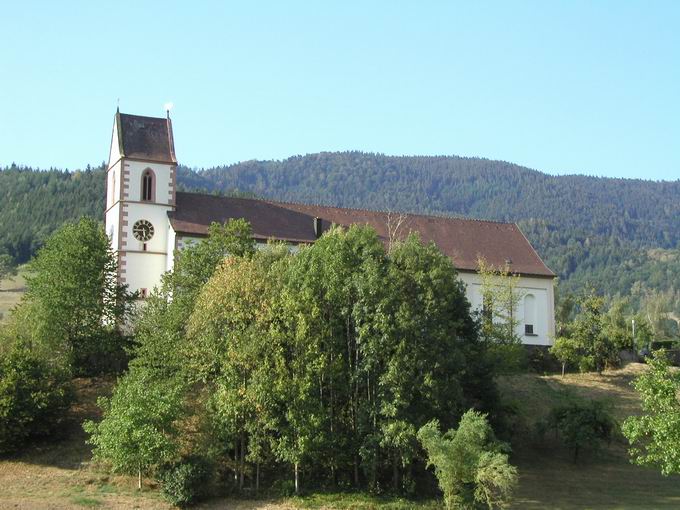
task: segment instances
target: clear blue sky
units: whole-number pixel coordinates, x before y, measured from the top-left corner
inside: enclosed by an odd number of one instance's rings
[[[189,166],[208,166],[252,159],[277,159],[316,151],[359,150],[396,154],[453,154],[506,160],[551,173],[575,173],[674,180],[680,178],[680,1],[615,1],[385,2],[344,0],[336,2],[141,2],[3,2],[0,54],[0,163],[77,168],[106,159],[117,98],[123,112],[161,117],[164,103],[171,101],[178,159]]]

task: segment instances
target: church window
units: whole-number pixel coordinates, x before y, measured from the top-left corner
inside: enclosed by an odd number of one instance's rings
[[[527,294],[524,299],[524,310],[525,336],[534,336],[535,312],[535,297],[531,294]]]
[[[143,172],[142,179],[142,192],[141,201],[153,201],[153,195],[154,178],[153,173],[149,168]]]

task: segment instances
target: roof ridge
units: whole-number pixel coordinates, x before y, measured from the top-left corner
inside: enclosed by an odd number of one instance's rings
[[[335,208],[344,210],[374,213],[395,214],[400,214],[425,218],[442,219],[448,219],[502,225],[511,225],[520,230],[515,222],[508,222],[463,216],[447,215],[443,213],[440,215],[387,210],[337,206],[318,203],[309,203],[284,200],[277,200],[264,198],[232,197],[224,195],[216,195],[208,193],[185,191],[178,191],[178,193],[182,193],[200,195],[216,198],[224,198],[264,202],[272,204],[287,205],[292,205]]]
[[[163,121],[168,120],[164,117],[156,117],[133,114],[129,114],[120,112],[118,112],[117,111],[118,115],[129,117],[132,117],[144,119],[150,119]]]

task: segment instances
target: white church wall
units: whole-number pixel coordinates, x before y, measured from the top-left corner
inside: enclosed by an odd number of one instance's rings
[[[106,179],[107,177],[107,187],[106,206],[107,210],[113,206],[120,198],[121,174],[120,175],[121,162],[119,161],[108,169]]]
[[[524,344],[533,345],[552,345],[555,332],[554,315],[554,296],[553,279],[525,276],[521,276],[517,286],[517,292],[522,297],[517,312],[520,319],[516,332]],[[466,294],[473,310],[481,310],[482,306],[481,278],[479,274],[470,272],[460,272],[459,276],[466,286]],[[528,319],[533,320],[534,335],[525,335],[525,325]],[[525,309],[526,298],[530,296],[529,301],[533,300],[534,310]]]
[[[119,226],[120,210],[121,204],[117,202],[115,205],[106,211],[105,218],[105,230],[111,241],[111,246],[114,251],[116,251],[119,244]]]
[[[151,222],[154,228],[154,234],[151,240],[146,243],[147,247],[146,251],[167,254],[168,219],[167,214],[168,208],[151,204],[127,203],[125,205],[127,227],[127,235],[125,239],[125,244],[123,248],[126,251],[144,251],[144,243],[134,238],[132,231],[134,224],[138,221],[143,219]]]
[[[177,238],[177,234],[168,221],[167,230],[168,230],[167,241],[167,246],[166,251],[167,255],[166,260],[166,271],[172,271],[174,267],[174,254],[176,247]]]
[[[127,199],[131,201],[141,201],[142,197],[142,174],[147,169],[151,169],[154,175],[155,197],[154,202],[158,204],[171,205],[172,195],[172,174],[174,171],[171,165],[131,160],[125,159],[125,165],[126,173],[128,178],[129,186]]]
[[[126,252],[125,257],[126,264],[125,267],[125,283],[128,284],[130,291],[139,291],[145,288],[149,293],[160,284],[160,277],[165,272],[166,264],[166,256],[163,254],[132,252]]]

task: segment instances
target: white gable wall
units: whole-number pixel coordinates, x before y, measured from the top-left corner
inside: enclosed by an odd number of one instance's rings
[[[524,344],[531,345],[552,345],[554,341],[555,330],[554,315],[554,294],[553,279],[525,276],[521,276],[517,286],[517,292],[522,298],[517,310],[519,321],[516,332]],[[479,274],[470,272],[460,272],[459,276],[466,286],[466,295],[471,304],[473,310],[481,311],[482,305],[481,278]],[[533,320],[534,336],[525,335],[525,327],[527,317]],[[525,310],[526,296],[533,296],[533,302],[534,310]]]

